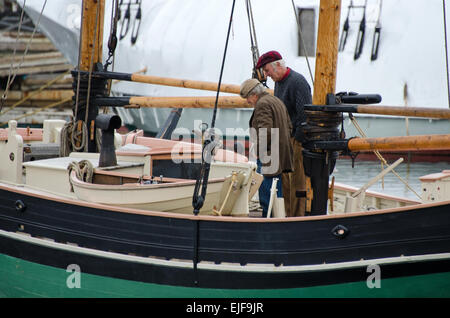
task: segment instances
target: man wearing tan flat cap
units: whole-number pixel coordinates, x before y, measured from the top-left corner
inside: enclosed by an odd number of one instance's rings
[[[263,217],[267,217],[267,212],[270,199],[270,191],[273,179],[278,177],[277,188],[277,196],[282,198],[282,175],[293,170],[293,151],[290,139],[292,125],[286,108],[282,101],[278,98],[269,94],[261,83],[256,79],[248,79],[242,83],[240,91],[240,96],[255,108],[249,121],[251,142],[256,144],[256,154],[258,170],[264,177],[263,181],[259,189],[259,194],[260,204],[263,209]]]

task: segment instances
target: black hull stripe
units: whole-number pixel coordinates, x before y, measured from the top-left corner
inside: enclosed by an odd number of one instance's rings
[[[199,264],[197,277],[194,273],[192,263],[184,262],[154,260],[138,257],[97,251],[28,237],[21,234],[9,233],[0,231],[0,252],[4,254],[40,264],[65,269],[70,264],[76,264],[80,266],[82,272],[97,275],[143,282],[174,286],[231,289],[270,289],[307,287],[361,281],[367,280],[368,274],[366,270],[369,264],[381,263],[382,278],[388,278],[444,272],[448,272],[450,268],[450,254],[432,255],[425,257],[406,257],[395,259],[377,260],[313,266],[293,266],[294,270],[286,267],[268,267],[267,271],[260,268],[249,266],[244,267],[234,266],[207,265]],[[198,279],[198,284],[194,284],[194,278]],[[213,270],[214,267],[221,270]]]
[[[287,266],[332,263],[399,256],[446,253],[450,252],[450,220],[446,206],[435,206],[431,208],[395,213],[374,214],[341,219],[335,218],[296,222],[224,222],[175,218],[168,216],[162,216],[122,213],[48,200],[0,190],[0,229],[12,232],[23,231],[35,237],[46,237],[62,243],[70,242],[94,249],[170,259],[193,259],[193,242],[195,223],[199,221],[199,260],[220,263],[227,262],[244,264],[263,263]],[[344,238],[336,238],[331,231],[337,225],[342,225],[349,229],[349,234]],[[15,208],[15,202],[20,199],[27,205],[25,212],[18,212]]]

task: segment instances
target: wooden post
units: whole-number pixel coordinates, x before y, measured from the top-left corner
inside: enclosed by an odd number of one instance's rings
[[[338,54],[339,36],[341,1],[339,0],[320,0],[318,36],[317,39],[316,62],[313,100],[313,104],[318,105],[325,105],[326,101],[326,95],[329,93],[335,93],[336,81],[337,59]]]
[[[319,11],[319,25],[317,42],[315,74],[313,100],[313,105],[326,105],[326,97],[328,93],[335,93],[339,34],[341,0],[321,0]],[[311,189],[307,192],[306,203],[307,201],[306,211],[312,215],[321,215],[326,214],[327,210],[328,190],[329,176],[333,170],[337,156],[337,152],[313,151],[304,148],[303,157],[303,162],[307,179],[311,184]],[[317,125],[322,126],[323,122],[328,120],[328,114],[315,114],[315,111],[306,112],[307,120],[309,124],[313,121],[318,121]],[[305,134],[314,139],[322,139],[321,133],[305,129]]]
[[[104,19],[105,0],[83,0],[81,35],[80,40],[81,52],[80,61],[80,70],[85,71],[89,71],[92,63],[102,62],[103,31]]]
[[[78,105],[73,109],[78,111],[74,115],[78,124],[77,126],[80,127],[80,122],[85,122],[87,128],[88,138],[88,142],[86,146],[88,152],[97,152],[96,132],[95,125],[95,120],[98,114],[98,107],[90,102],[89,97],[93,91],[93,80],[90,72],[94,71],[94,65],[97,63],[102,63],[102,51],[104,18],[105,0],[83,0],[81,23],[80,40],[79,70],[89,72],[89,79],[83,79],[83,86],[78,93]],[[78,79],[75,79],[76,83],[76,87],[78,87]],[[81,136],[81,130],[78,130],[78,136]],[[78,147],[81,142],[81,138],[77,143]]]

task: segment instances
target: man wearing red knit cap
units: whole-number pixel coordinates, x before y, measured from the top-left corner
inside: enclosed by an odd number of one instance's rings
[[[283,101],[288,111],[293,129],[291,135],[291,141],[294,153],[294,172],[284,175],[282,179],[283,183],[283,193],[285,200],[286,216],[305,216],[306,201],[305,197],[298,198],[295,191],[301,191],[303,194],[306,189],[306,178],[303,165],[302,143],[305,139],[302,127],[306,122],[306,116],[304,110],[304,104],[312,104],[312,100],[311,89],[304,76],[286,66],[284,61],[280,53],[276,51],[270,51],[261,55],[256,66],[257,69],[262,68],[265,75],[271,78],[275,82],[274,95]]]

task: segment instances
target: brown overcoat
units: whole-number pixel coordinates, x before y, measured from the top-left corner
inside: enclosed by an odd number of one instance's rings
[[[251,142],[255,144],[256,156],[262,163],[262,174],[269,177],[277,175],[283,172],[288,172],[293,171],[293,149],[290,139],[292,128],[292,124],[286,108],[284,104],[280,99],[265,92],[258,98],[249,122]],[[275,138],[278,134],[278,143],[272,139],[272,134]],[[267,141],[267,147],[264,145]]]

